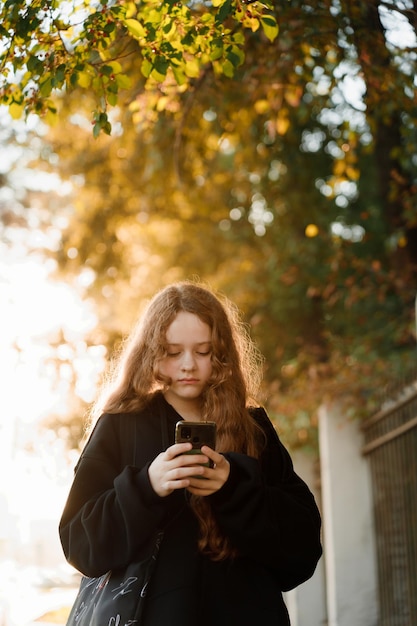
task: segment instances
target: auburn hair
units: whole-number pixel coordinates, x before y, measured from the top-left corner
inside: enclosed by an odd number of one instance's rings
[[[93,408],[93,416],[98,417],[102,412],[113,413],[137,411],[144,407],[153,393],[166,387],[170,383],[159,374],[159,361],[166,356],[166,332],[177,314],[182,311],[194,314],[210,327],[212,348],[212,374],[202,397],[202,419],[215,421],[217,425],[216,451],[221,452],[241,452],[257,458],[263,442],[260,430],[248,411],[248,406],[254,403],[261,379],[262,358],[240,318],[237,308],[228,300],[215,295],[211,290],[193,282],[184,281],[167,286],[155,295],[148,305],[135,328],[120,349],[101,394]],[[190,503],[198,519],[200,530],[199,549],[216,561],[234,556],[236,552],[227,537],[222,534],[217,524],[207,498],[191,496]]]

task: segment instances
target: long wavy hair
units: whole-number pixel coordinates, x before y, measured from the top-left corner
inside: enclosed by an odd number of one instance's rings
[[[93,408],[93,415],[97,416],[104,412],[113,413],[136,411],[144,407],[154,392],[166,389],[171,383],[159,373],[159,363],[166,355],[166,331],[178,313],[182,311],[197,315],[211,330],[212,354],[212,374],[201,399],[203,419],[215,421],[217,425],[217,438],[216,449],[220,452],[240,452],[258,458],[263,443],[260,430],[248,411],[248,406],[255,404],[261,378],[263,360],[240,317],[237,309],[228,299],[217,296],[209,289],[193,282],[179,282],[168,286],[154,296],[130,336],[121,347],[100,396]],[[207,498],[192,496],[190,502],[199,522],[200,531],[199,550],[217,560],[235,556],[235,551],[227,537],[222,534],[217,524]]]

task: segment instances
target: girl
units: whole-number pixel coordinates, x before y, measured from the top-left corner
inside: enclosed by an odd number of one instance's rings
[[[99,576],[109,570],[127,565],[153,537],[157,528],[165,531],[145,601],[142,626],[268,626],[289,626],[289,617],[280,592],[293,588],[312,576],[321,553],[320,516],[313,497],[305,483],[294,472],[291,460],[263,409],[248,404],[258,385],[261,361],[233,307],[219,300],[210,290],[186,281],[166,287],[154,297],[120,357],[107,391],[94,409],[100,416],[82,454],[60,524],[61,541],[68,561],[86,576]],[[174,443],[175,423],[180,420],[217,422],[216,451],[204,445],[200,455],[186,454],[191,448],[191,443]],[[163,446],[161,432],[166,429],[169,446]],[[131,435],[135,427],[139,436]]]

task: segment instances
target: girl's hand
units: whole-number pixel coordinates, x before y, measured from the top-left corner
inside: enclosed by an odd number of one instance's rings
[[[149,466],[148,473],[152,488],[160,497],[166,497],[175,490],[189,488],[193,482],[200,479],[192,479],[192,476],[205,476],[205,472],[208,468],[203,467],[201,463],[208,463],[210,457],[215,462],[214,458],[204,454],[184,454],[193,448],[190,442],[171,445],[166,451],[159,454]],[[209,448],[205,447],[212,455],[216,455],[216,458],[222,456],[217,454]]]
[[[226,482],[228,480],[230,472],[230,464],[226,458],[223,455],[216,452],[207,446],[203,446],[201,449],[203,455],[215,463],[213,468],[203,467],[201,472],[199,474],[202,478],[191,477],[189,483],[187,490],[194,495],[203,496],[207,496],[212,494],[219,490]]]

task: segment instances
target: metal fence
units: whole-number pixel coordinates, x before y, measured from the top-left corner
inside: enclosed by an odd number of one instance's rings
[[[369,457],[372,479],[378,574],[380,626],[417,626],[417,381],[401,390],[400,395],[386,403],[379,412],[364,422],[363,427],[365,442],[363,452]]]

